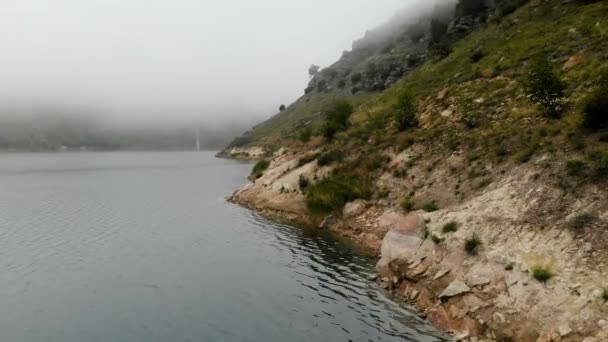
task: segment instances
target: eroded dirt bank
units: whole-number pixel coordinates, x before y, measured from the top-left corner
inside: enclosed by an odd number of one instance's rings
[[[479,191],[473,191],[460,201],[445,200],[441,209],[432,212],[418,211],[406,212],[386,199],[358,200],[347,204],[341,213],[326,220],[321,225],[351,239],[379,255],[378,280],[382,286],[416,305],[423,316],[440,328],[453,333],[456,339],[476,341],[608,341],[608,305],[605,298],[608,279],[604,235],[596,232],[605,228],[608,221],[608,205],[605,189],[585,188],[574,198],[538,177],[539,162],[498,171],[503,177]],[[291,152],[281,149],[272,156],[270,167],[261,178],[233,194],[230,200],[276,218],[302,223],[320,225],[320,219],[308,215],[304,196],[297,185],[301,174],[309,179],[321,179],[332,170],[331,166],[319,167],[316,160],[302,164],[302,158],[307,152]],[[456,162],[451,158],[427,175],[435,185],[424,191],[428,194],[439,193]],[[592,226],[579,231],[564,228],[578,213],[591,211],[599,213]],[[389,198],[399,196],[400,187],[388,172],[378,180],[377,186],[387,187],[390,193]],[[534,267],[549,270],[552,276],[543,283],[532,275]],[[463,246],[475,235],[480,244],[468,254]],[[393,162],[406,160],[410,154],[406,152],[390,156]],[[450,223],[451,229],[444,228]]]

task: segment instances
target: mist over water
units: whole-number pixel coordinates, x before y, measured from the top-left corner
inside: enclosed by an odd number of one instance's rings
[[[66,0],[23,0],[7,2],[0,13],[0,39],[3,49],[0,61],[0,150],[37,150],[69,148],[110,149],[184,149],[189,146],[193,127],[201,128],[206,138],[204,145],[215,148],[277,112],[281,104],[289,104],[302,95],[308,79],[307,70],[312,63],[327,67],[368,30],[385,22],[399,10],[403,18],[411,18],[418,12],[432,7],[434,2],[407,0],[387,0],[380,3],[361,0],[301,1],[262,0],[254,2],[243,0],[216,1]]]

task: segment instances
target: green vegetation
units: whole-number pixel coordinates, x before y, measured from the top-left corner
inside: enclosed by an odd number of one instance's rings
[[[324,136],[328,139],[332,139],[336,133],[346,129],[349,124],[349,119],[354,110],[353,106],[349,102],[345,100],[336,100],[332,105],[326,114],[326,122],[324,128]]]
[[[600,80],[598,86],[586,100],[584,109],[583,126],[586,130],[594,131],[608,128],[608,69],[605,69],[601,74]]]
[[[433,201],[426,202],[422,207],[422,209],[426,212],[433,212],[439,210],[439,207],[435,200],[431,200]]]
[[[576,176],[581,175],[584,170],[584,166],[585,166],[584,162],[583,162],[579,160],[568,160],[566,163],[566,170],[568,175],[571,176]]]
[[[544,283],[551,279],[554,275],[549,267],[544,266],[540,265],[534,265],[531,270],[533,277],[537,280]]]
[[[300,132],[298,137],[300,141],[304,142],[308,142],[312,136],[312,129],[311,127],[307,127],[303,129]]]
[[[400,206],[404,211],[409,212],[413,210],[415,206],[415,204],[412,199],[408,196],[401,198],[399,205],[400,203]]]
[[[604,302],[608,302],[608,286],[607,288],[603,288],[601,298],[602,296],[602,298]]]
[[[324,152],[320,154],[317,160],[319,166],[326,166],[330,165],[335,162],[339,162],[342,161],[343,156],[343,152],[340,151],[335,149],[333,149]]]
[[[394,109],[394,117],[398,130],[401,131],[418,126],[417,125],[417,117],[416,119],[417,111],[417,107],[415,99],[412,93],[407,90],[403,90],[400,94],[396,105]]]
[[[306,204],[309,210],[313,213],[328,213],[340,209],[348,202],[360,198],[369,199],[370,192],[366,185],[357,178],[350,176],[345,176],[333,174],[315,184],[309,186],[306,195]]]
[[[444,239],[434,234],[431,234],[431,239],[435,244],[439,244],[443,242],[444,240]]]
[[[251,173],[251,176],[256,179],[260,178],[263,174],[268,168],[270,164],[271,163],[267,160],[259,160],[254,166]]]
[[[298,181],[299,189],[303,192],[305,192],[308,187],[309,187],[310,183],[309,179],[305,176],[301,174],[299,177]]]
[[[582,213],[573,217],[568,223],[568,224],[572,229],[579,230],[583,229],[594,223],[597,219],[597,216],[594,215],[589,213]]]
[[[456,232],[458,229],[458,223],[454,221],[451,221],[447,223],[442,227],[442,232],[445,233]]]
[[[479,248],[482,242],[477,233],[473,233],[472,235],[465,240],[464,249],[469,255],[477,255],[478,251]]]
[[[555,118],[559,117],[562,113],[564,92],[566,85],[557,75],[547,55],[543,55],[534,60],[528,73],[525,85],[531,100],[535,103],[539,104],[543,109],[545,114],[550,117]]]

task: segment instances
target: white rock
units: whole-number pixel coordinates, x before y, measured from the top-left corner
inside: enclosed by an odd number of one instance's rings
[[[470,288],[463,282],[459,280],[454,280],[439,296],[439,298],[447,298],[452,297],[470,292]]]
[[[563,322],[565,323],[560,324],[559,328],[558,328],[560,336],[563,337],[564,337],[572,333],[572,329],[570,327],[567,322]]]

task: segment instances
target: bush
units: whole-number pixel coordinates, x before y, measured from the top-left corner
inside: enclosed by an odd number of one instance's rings
[[[403,131],[409,128],[417,127],[417,120],[416,116],[417,112],[417,105],[415,99],[413,95],[410,91],[405,90],[400,93],[397,103],[394,108],[394,118],[396,122],[399,131]]]
[[[320,154],[317,160],[319,166],[326,166],[332,164],[332,163],[341,161],[343,157],[343,153],[341,151],[335,150],[329,150],[331,151],[326,151]]]
[[[542,107],[545,115],[552,118],[556,118],[560,117],[563,109],[562,104],[566,85],[556,74],[547,56],[541,56],[532,63],[525,82],[526,89],[532,101]]]
[[[578,160],[568,160],[566,163],[566,170],[568,175],[571,176],[577,176],[581,174],[583,172],[584,168],[584,164],[582,161]]]
[[[458,223],[454,221],[451,221],[447,223],[442,227],[442,232],[445,233],[456,232],[458,229]]]
[[[604,288],[602,291],[602,296],[601,296],[604,301],[604,302],[608,302],[608,288]]]
[[[411,198],[406,196],[407,197],[403,197],[400,202],[400,206],[404,211],[409,212],[413,210],[415,206],[415,205]]]
[[[299,176],[298,183],[299,187],[302,192],[303,192],[309,187],[310,183],[309,179],[303,175],[302,174]]]
[[[484,54],[482,50],[480,49],[475,49],[471,54],[469,58],[472,63],[476,63],[480,61],[484,56]]]
[[[263,174],[265,170],[267,170],[270,164],[270,162],[266,160],[259,160],[254,166],[252,170],[251,175],[252,176],[256,179],[260,178]]]
[[[369,189],[357,178],[337,175],[332,175],[309,187],[306,194],[306,204],[308,209],[314,213],[328,213],[342,208],[345,204],[358,198],[368,199],[370,195]]]
[[[586,99],[583,116],[583,126],[586,130],[595,131],[608,128],[608,69],[603,71],[600,80],[599,87]]]
[[[433,212],[438,210],[439,208],[436,202],[436,201],[432,200],[434,201],[430,201],[424,204],[422,208],[425,212]]]
[[[318,155],[319,154],[314,153],[310,153],[303,156],[298,160],[298,165],[296,166],[300,167],[305,165],[317,159]]]
[[[353,85],[359,83],[362,79],[362,74],[360,73],[355,73],[351,75],[351,82]]]
[[[431,22],[431,38],[432,42],[436,43],[440,41],[442,38],[447,32],[448,28],[448,24],[441,20],[436,19],[432,19]]]
[[[588,213],[582,213],[575,216],[570,220],[568,224],[572,229],[579,230],[583,229],[593,223],[597,218],[595,215]]]
[[[434,234],[431,234],[431,239],[435,244],[439,244],[443,242],[444,240],[444,239]]]
[[[299,134],[298,139],[303,142],[308,142],[310,139],[312,135],[312,128],[308,127],[302,129]]]
[[[479,237],[476,233],[473,233],[470,237],[465,240],[464,249],[469,255],[477,255],[479,246],[481,245],[481,241]]]
[[[478,16],[482,15],[486,8],[486,4],[485,0],[459,0],[456,6],[456,16]]]
[[[345,100],[336,100],[332,105],[327,111],[326,115],[327,121],[323,129],[324,136],[329,139],[333,138],[336,133],[347,128],[349,123],[349,119],[354,110],[353,106],[349,102]]]
[[[531,268],[533,277],[537,280],[544,283],[550,279],[554,276],[551,270],[547,267],[539,265],[537,265]]]

